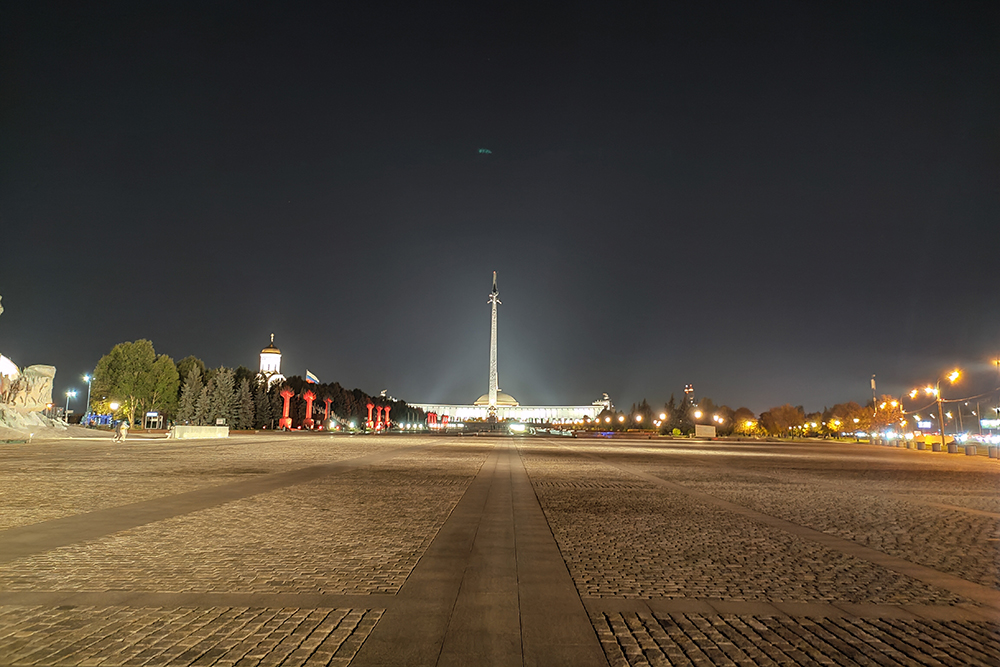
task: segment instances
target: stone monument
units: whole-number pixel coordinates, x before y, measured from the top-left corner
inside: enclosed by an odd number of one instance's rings
[[[25,429],[57,425],[39,414],[48,408],[52,402],[52,391],[56,368],[49,365],[32,365],[22,370],[10,359],[0,353],[0,426],[18,429]],[[0,304],[0,314],[4,310]]]

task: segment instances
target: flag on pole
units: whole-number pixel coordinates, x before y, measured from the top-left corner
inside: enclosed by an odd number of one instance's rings
[[[306,368],[306,376],[305,378],[307,382],[312,383],[319,383],[319,378],[307,369]]]

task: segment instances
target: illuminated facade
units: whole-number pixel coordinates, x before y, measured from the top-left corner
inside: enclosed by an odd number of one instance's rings
[[[270,344],[261,351],[260,356],[260,364],[259,377],[266,380],[269,389],[273,384],[283,381],[286,378],[280,373],[281,357],[281,352],[274,344],[274,335],[272,332],[271,337]]]

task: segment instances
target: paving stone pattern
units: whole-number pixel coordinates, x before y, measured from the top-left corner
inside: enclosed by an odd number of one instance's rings
[[[297,437],[268,442],[266,437],[244,437],[208,446],[198,441],[182,444],[165,440],[134,440],[118,446],[107,440],[51,441],[34,444],[0,444],[0,530],[222,484],[240,479],[357,457],[371,451],[373,444],[361,438],[335,437],[323,438]]]
[[[1000,466],[982,457],[950,457],[852,444],[713,443],[544,438],[237,436],[226,442],[130,442],[121,447],[100,440],[0,444],[0,665],[381,665],[415,664],[399,655],[420,656],[419,664],[511,664],[590,665],[1000,665]],[[573,641],[557,642],[571,617],[579,621]],[[494,612],[502,608],[507,623],[499,633]],[[152,514],[133,502],[155,500]],[[530,651],[544,649],[549,659],[539,662]]]
[[[45,666],[70,665],[111,667],[141,665],[198,666],[202,665],[243,666],[259,665],[308,666],[316,665],[347,666],[382,614],[382,610],[360,609],[312,609],[190,608],[170,609],[119,607],[62,607],[55,609],[27,606],[0,606],[0,661],[12,667],[39,665]]]
[[[604,613],[591,616],[611,667],[655,667],[667,665],[940,665],[957,667],[997,665],[1000,660],[1000,632],[996,624],[972,621],[937,622],[918,620],[852,618],[827,618],[682,614]]]
[[[1000,514],[992,516],[926,504],[939,503],[994,513],[1000,504],[1000,490],[997,474],[943,472],[933,467],[940,464],[939,457],[922,457],[920,452],[908,452],[923,464],[919,469],[907,468],[897,476],[893,468],[818,470],[813,474],[771,469],[755,474],[745,469],[738,471],[713,465],[711,469],[647,462],[641,466],[644,471],[764,513],[827,533],[994,588],[1000,588]]]
[[[128,530],[93,541],[78,543],[20,559],[0,568],[0,590],[21,591],[31,590],[197,592],[224,591],[228,592],[360,594],[396,592],[459,499],[485,457],[485,453],[438,453],[434,466],[424,466],[412,457],[402,457],[362,470],[351,471]]]
[[[646,488],[576,491],[539,487],[537,492],[562,553],[582,596],[641,597],[688,597],[731,600],[838,601],[904,604],[961,601],[956,595],[775,529],[712,507],[695,504],[681,494]]]

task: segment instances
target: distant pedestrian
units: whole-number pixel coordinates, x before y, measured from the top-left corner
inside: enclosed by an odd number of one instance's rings
[[[129,422],[126,418],[116,423],[115,432],[113,439],[114,442],[124,442],[126,439],[129,427]]]

